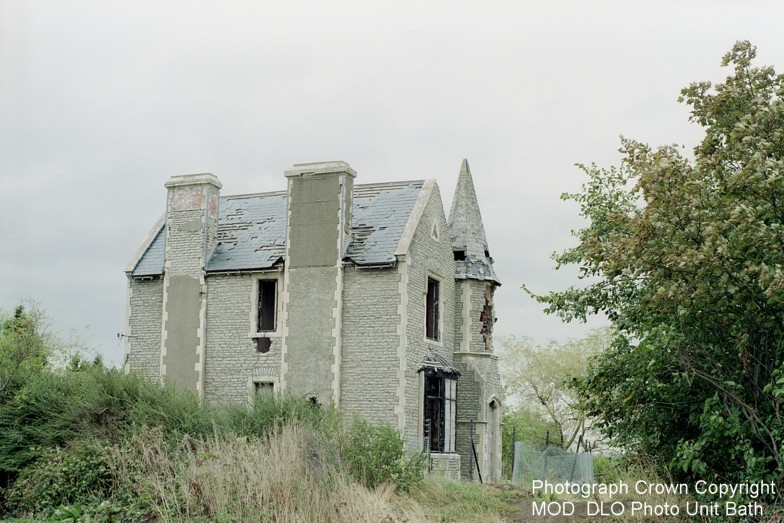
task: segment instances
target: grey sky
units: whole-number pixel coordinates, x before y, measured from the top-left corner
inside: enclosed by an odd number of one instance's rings
[[[358,173],[357,183],[426,178],[437,178],[448,211],[462,157],[469,159],[497,272],[504,285],[497,296],[498,333],[561,339],[582,335],[587,327],[561,324],[518,290],[523,280],[538,292],[570,285],[575,272],[554,273],[549,254],[573,244],[569,231],[580,225],[575,204],[559,201],[560,192],[578,190],[583,179],[574,162],[616,165],[619,134],[656,144],[696,144],[701,130],[687,122],[687,108],[675,102],[680,89],[692,81],[724,79],[719,59],[738,39],[748,39],[758,46],[758,62],[784,70],[784,5],[780,2],[678,1],[636,2],[356,2],[40,1],[0,0],[0,308],[8,311],[24,297],[39,301],[63,336],[74,330],[111,362],[120,362],[123,350],[114,336],[124,328],[126,286],[123,268],[165,207],[164,182],[172,175],[211,171],[223,180],[223,195],[284,189],[283,170],[295,163],[328,160],[347,160]]]

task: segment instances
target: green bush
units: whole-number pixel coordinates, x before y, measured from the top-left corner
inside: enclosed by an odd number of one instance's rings
[[[108,447],[101,443],[83,443],[66,449],[56,448],[44,451],[36,464],[26,468],[8,490],[6,504],[14,513],[46,514],[58,506],[100,502],[111,497],[115,482],[114,468]]]
[[[259,397],[250,408],[245,405],[233,405],[215,409],[213,415],[217,429],[224,433],[248,436],[258,436],[263,435],[276,428],[292,422],[302,426],[319,429],[326,433],[334,433],[339,430],[340,418],[337,410],[331,407],[322,407],[303,397],[288,395],[271,395],[267,397]]]
[[[387,483],[404,492],[422,480],[425,460],[421,454],[407,457],[398,431],[387,425],[372,425],[359,418],[346,425],[335,408],[318,406],[307,399],[285,395],[258,399],[252,407],[241,405],[222,407],[202,406],[194,394],[169,386],[163,386],[114,369],[107,369],[98,361],[90,363],[75,359],[67,369],[56,372],[45,370],[29,379],[7,402],[0,404],[0,473],[10,481],[10,487],[0,490],[0,516],[21,515],[51,518],[56,510],[63,519],[105,521],[147,520],[153,507],[152,501],[162,495],[153,489],[156,475],[148,473],[158,462],[178,468],[182,458],[208,440],[214,442],[253,439],[275,433],[290,425],[308,428],[307,446],[302,450],[307,454],[309,471],[330,484],[330,470],[343,470],[368,488]],[[150,437],[151,431],[159,435],[159,456],[127,453],[129,442]]]
[[[424,463],[425,458],[421,453],[408,457],[404,454],[403,442],[397,430],[386,424],[373,425],[358,416],[347,430],[343,456],[347,467],[352,476],[369,488],[374,488],[384,483],[394,484],[400,491],[406,491],[423,479]]]
[[[145,426],[160,426],[177,442],[183,432],[194,435],[207,435],[213,431],[213,416],[209,409],[202,407],[194,394],[171,386],[161,386],[134,375],[126,375],[117,369],[107,369],[100,363],[85,366],[80,363],[63,372],[43,372],[35,376],[9,401],[0,405],[0,471],[16,474],[37,459],[43,450],[65,446],[72,441],[99,438],[117,441]]]
[[[35,376],[9,401],[0,406],[0,470],[16,473],[37,459],[43,451],[59,446],[63,446],[75,439],[88,439],[95,434],[95,428],[92,422],[94,415],[94,404],[92,400],[97,392],[94,380],[79,373],[54,374],[46,372]]]

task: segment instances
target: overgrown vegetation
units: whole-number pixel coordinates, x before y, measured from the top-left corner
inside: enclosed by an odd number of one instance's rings
[[[99,359],[89,362],[75,355],[66,366],[49,364],[46,336],[39,336],[38,323],[28,322],[25,309],[18,309],[13,317],[4,317],[0,345],[6,354],[23,355],[17,343],[38,347],[14,361],[15,370],[0,404],[0,518],[17,517],[37,520],[97,522],[106,521],[431,521],[435,509],[427,499],[432,492],[457,488],[434,479],[424,479],[424,457],[405,454],[399,433],[391,426],[371,424],[360,418],[346,421],[335,409],[317,406],[304,398],[281,396],[260,397],[252,406],[202,406],[193,394],[168,386],[163,386],[105,367]],[[496,520],[494,497],[478,487],[460,501],[465,518],[476,520]],[[446,521],[459,520],[453,507],[445,509]]]
[[[391,427],[371,425],[360,419],[344,424],[336,410],[315,406],[305,399],[286,397],[260,398],[253,407],[212,408],[200,406],[194,395],[169,387],[162,387],[106,367],[99,363],[76,362],[63,371],[39,371],[0,406],[0,469],[11,482],[4,492],[3,513],[49,517],[60,507],[78,504],[80,514],[137,519],[189,520],[214,517],[242,520],[273,520],[286,514],[308,520],[382,519],[392,508],[363,499],[379,488],[406,491],[423,479],[422,460],[405,455],[399,434]],[[332,518],[318,499],[320,492],[324,502],[342,507]]]
[[[665,463],[676,479],[732,482],[779,481],[784,471],[781,449],[784,436],[784,276],[784,78],[771,67],[754,67],[755,48],[747,42],[738,42],[721,62],[733,72],[722,84],[694,83],[682,91],[681,100],[691,106],[691,120],[702,126],[706,135],[690,160],[674,146],[653,148],[633,140],[623,139],[621,168],[582,167],[590,179],[580,193],[563,196],[577,202],[590,225],[576,233],[580,244],[555,257],[558,265],[577,264],[589,285],[537,297],[552,312],[567,320],[584,320],[588,314],[603,312],[616,328],[611,348],[596,358],[580,385],[589,413],[602,417],[605,433],[619,444]]]

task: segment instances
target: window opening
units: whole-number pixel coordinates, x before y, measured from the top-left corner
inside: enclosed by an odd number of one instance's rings
[[[425,441],[432,452],[455,452],[455,436],[457,376],[444,374],[440,372],[426,371],[425,378],[425,392],[424,427]]]
[[[274,391],[274,384],[270,382],[255,382],[255,392],[256,398],[263,399],[268,399],[273,397]]]
[[[453,251],[454,260],[457,261],[462,261],[466,259],[466,251],[464,250],[457,250]]]
[[[276,294],[277,280],[258,280],[258,307],[257,332],[270,331],[276,330]]]
[[[431,278],[428,278],[427,284],[426,313],[426,337],[437,342],[439,339],[439,282]]]

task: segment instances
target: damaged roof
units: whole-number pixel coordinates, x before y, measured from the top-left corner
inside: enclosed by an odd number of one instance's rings
[[[395,262],[395,251],[412,210],[423,186],[423,181],[359,185],[355,186],[352,195],[352,216],[351,239],[345,256],[358,265],[371,265],[390,264]]]
[[[285,192],[221,197],[219,207],[218,230],[218,242],[205,270],[212,272],[270,268],[284,257],[286,240],[287,196]]]
[[[464,158],[456,187],[448,222],[453,251],[463,253],[463,258],[456,261],[456,279],[469,279],[490,281],[500,285],[500,282],[495,272],[486,237],[472,177],[468,162]]]
[[[421,363],[419,371],[433,371],[437,373],[441,372],[442,373],[460,376],[460,372],[443,357],[429,347],[427,352]]]
[[[287,194],[282,192],[220,197],[218,224],[218,242],[207,264],[206,272],[225,272],[269,269],[284,259],[286,244],[287,214]],[[401,182],[355,185],[352,194],[352,211],[351,238],[344,257],[359,265],[390,265],[396,263],[395,250],[424,184],[423,180]],[[163,225],[132,271],[132,278],[163,275],[166,229]]]

